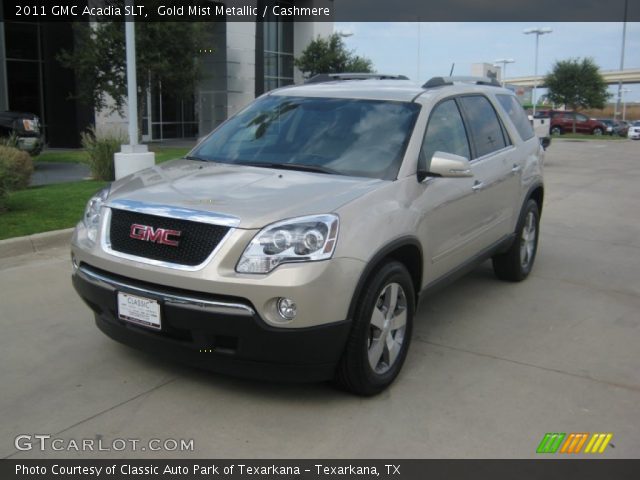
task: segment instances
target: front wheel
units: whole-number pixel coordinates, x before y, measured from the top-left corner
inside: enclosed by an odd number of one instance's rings
[[[360,296],[353,321],[352,330],[338,368],[335,380],[338,386],[353,393],[368,396],[376,394],[388,387],[396,378],[401,369],[407,354],[410,343],[415,305],[415,295],[411,276],[404,265],[396,261],[389,261],[381,266],[366,283]]]
[[[557,126],[555,126],[551,128],[550,133],[552,135],[561,135],[562,133],[562,128]]]
[[[516,237],[510,248],[503,254],[495,255],[492,259],[494,271],[497,277],[502,280],[518,282],[523,280],[529,275],[536,257],[539,235],[539,222],[540,216],[538,204],[534,200],[529,199],[521,215],[516,231]]]
[[[603,134],[603,130],[601,128],[597,127],[595,128],[592,130],[593,135],[599,136]]]

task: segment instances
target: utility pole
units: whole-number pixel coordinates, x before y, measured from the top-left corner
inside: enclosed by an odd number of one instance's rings
[[[533,111],[533,116],[535,116],[536,112],[537,95],[538,75],[538,59],[539,39],[540,35],[550,33],[554,30],[548,27],[541,28],[537,27],[535,28],[531,28],[524,30],[524,34],[536,34],[535,51],[534,82],[534,86],[532,95]]]
[[[503,87],[505,86],[506,70],[507,64],[514,63],[515,63],[515,60],[511,58],[506,58],[504,59],[499,59],[494,61],[494,66],[501,66],[498,64],[502,64],[501,79],[501,83]]]
[[[623,21],[623,26],[622,41],[620,63],[620,71],[624,70],[624,58],[625,54],[626,34],[627,20],[628,4],[628,0],[625,0],[624,8]],[[622,100],[622,80],[619,80],[618,85],[618,90],[617,97],[616,106],[614,114],[614,119],[616,119],[620,112],[620,104]]]

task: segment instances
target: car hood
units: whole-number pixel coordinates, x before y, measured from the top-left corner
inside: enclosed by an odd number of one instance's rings
[[[354,199],[389,182],[383,180],[316,173],[185,160],[175,160],[142,171],[113,183],[108,200],[127,200],[156,205],[165,205],[235,216],[240,219],[239,228],[259,228],[276,221],[302,215],[330,213]]]

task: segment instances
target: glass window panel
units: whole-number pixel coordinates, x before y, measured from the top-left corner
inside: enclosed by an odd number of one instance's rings
[[[501,94],[496,96],[498,100],[509,116],[517,130],[520,136],[524,140],[528,140],[534,136],[534,131],[530,123],[524,110],[515,96]]]
[[[163,138],[177,138],[181,136],[181,128],[180,124],[174,123],[168,124],[162,124]]]
[[[282,77],[286,77],[293,78],[294,60],[293,56],[285,54],[281,54],[279,57],[280,62],[278,76]]]
[[[476,157],[480,157],[501,149],[505,147],[506,145],[501,126],[495,111],[489,101],[486,97],[477,95],[461,97],[460,100],[464,108],[465,114],[468,121],[476,150]]]
[[[265,91],[269,91],[278,88],[278,79],[276,78],[265,78]]]
[[[294,40],[293,42],[294,30],[294,22],[281,22],[282,30],[281,51],[288,53],[293,53],[293,48]]]
[[[278,26],[277,22],[269,21],[264,23],[264,50],[277,51],[277,26]]]
[[[265,76],[274,77],[278,76],[278,56],[276,53],[264,52],[264,72]]]
[[[4,26],[5,30],[5,45],[7,58],[24,59],[38,60],[39,49],[38,46],[38,25],[33,23],[22,23],[6,22]]]
[[[9,110],[29,112],[35,114],[42,118],[41,106],[39,94],[40,90],[39,80],[40,72],[40,63],[36,62],[6,61],[9,98]]]
[[[196,149],[194,154],[202,158],[229,163],[259,162],[272,163],[296,163],[326,168],[340,174],[388,179],[395,178],[420,108],[418,104],[413,103],[327,98],[307,98],[276,95],[264,97],[254,103],[240,114],[232,118]]]
[[[421,169],[425,170],[429,169],[431,160],[435,152],[438,151],[459,155],[469,159],[470,157],[470,150],[466,130],[457,106],[454,100],[446,100],[435,107],[431,114],[423,141],[419,159]]]

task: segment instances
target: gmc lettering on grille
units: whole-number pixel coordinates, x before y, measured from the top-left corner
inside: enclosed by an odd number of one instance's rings
[[[159,228],[154,228],[150,226],[138,224],[132,224],[129,237],[144,241],[177,247],[180,243],[176,238],[181,236],[181,231]]]

